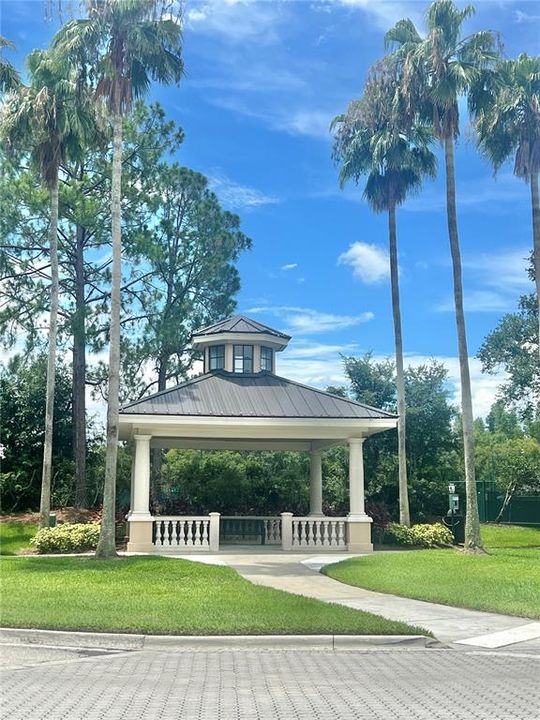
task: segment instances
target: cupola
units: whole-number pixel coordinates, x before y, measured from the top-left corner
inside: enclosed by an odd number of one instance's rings
[[[192,347],[203,352],[204,370],[205,374],[215,370],[224,370],[238,374],[255,373],[263,371],[275,373],[275,353],[283,350],[290,340],[290,336],[262,324],[254,320],[241,315],[236,315],[201,329],[192,334]]]

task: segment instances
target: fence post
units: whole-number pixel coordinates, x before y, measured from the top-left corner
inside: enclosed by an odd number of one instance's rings
[[[210,518],[209,525],[209,547],[210,551],[215,552],[219,551],[220,522],[220,513],[216,512],[212,512],[208,514]]]
[[[292,532],[292,522],[293,514],[289,512],[282,512],[281,515],[281,524],[282,546],[282,550],[291,550],[292,548],[293,533]]]

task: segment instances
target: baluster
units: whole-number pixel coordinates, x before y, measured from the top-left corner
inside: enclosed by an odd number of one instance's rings
[[[343,522],[339,521],[341,522],[338,522],[338,541],[337,539],[338,545],[343,545],[345,544],[344,533],[345,526]]]
[[[162,547],[164,545],[165,525],[164,521],[160,521],[159,524],[159,543]]]
[[[198,532],[198,544],[199,546],[203,546],[204,532],[204,528],[205,522],[201,520],[198,524],[199,525]]]
[[[334,526],[331,520],[326,521],[325,534],[325,543],[324,541],[325,546],[330,547],[333,543],[333,530]]]

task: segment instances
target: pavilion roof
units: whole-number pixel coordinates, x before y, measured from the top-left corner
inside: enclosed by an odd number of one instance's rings
[[[150,415],[224,417],[340,419],[360,419],[393,418],[397,416],[385,411],[277,376],[267,371],[250,374],[233,373],[223,370],[216,370],[123,406],[120,411],[121,415]]]

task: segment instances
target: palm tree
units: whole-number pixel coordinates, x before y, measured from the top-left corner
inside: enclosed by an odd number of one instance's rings
[[[476,492],[472,400],[470,374],[463,302],[462,273],[457,217],[455,178],[454,145],[460,133],[458,99],[493,68],[498,58],[497,36],[490,32],[477,32],[462,38],[462,24],[474,14],[474,7],[467,6],[461,10],[450,0],[435,0],[426,13],[427,36],[423,38],[409,19],[400,21],[386,35],[386,45],[396,47],[393,56],[401,65],[403,81],[402,86],[406,100],[405,115],[410,121],[419,114],[431,122],[436,136],[444,146],[446,182],[447,221],[453,272],[453,282],[461,387],[461,398],[466,494],[465,550],[471,552],[483,552]]]
[[[96,557],[112,557],[116,555],[115,540],[116,475],[118,436],[120,361],[120,334],[121,234],[122,131],[123,117],[131,111],[132,100],[145,94],[152,80],[166,83],[179,82],[183,74],[183,64],[181,56],[181,27],[178,21],[170,18],[170,3],[165,0],[87,0],[88,18],[69,21],[58,33],[53,42],[57,52],[77,64],[82,74],[88,74],[89,79],[95,78],[95,95],[105,103],[112,119],[113,138],[111,201],[112,251],[111,314],[109,333],[109,353],[106,462],[101,530]]]
[[[13,66],[1,56],[2,51],[6,48],[15,48],[14,44],[5,38],[0,36],[0,92],[8,92],[17,89],[21,83],[19,75]]]
[[[40,508],[40,527],[48,527],[50,514],[56,355],[59,295],[58,228],[59,204],[59,173],[61,164],[69,157],[80,157],[85,138],[89,136],[93,127],[93,111],[77,90],[77,85],[66,66],[60,66],[49,52],[37,50],[31,53],[27,60],[30,79],[30,86],[20,84],[16,89],[7,94],[2,111],[1,126],[2,134],[11,149],[30,153],[31,158],[50,194],[50,263],[51,275],[45,427]]]
[[[340,182],[342,186],[349,180],[358,181],[363,175],[367,177],[363,195],[374,212],[388,212],[388,222],[392,303],[395,344],[397,401],[399,418],[398,431],[399,492],[400,523],[410,527],[406,455],[406,408],[399,282],[396,221],[396,208],[404,202],[409,195],[419,189],[425,176],[435,176],[436,158],[429,148],[433,135],[426,123],[416,122],[402,126],[402,116],[396,110],[400,96],[399,82],[387,62],[369,76],[362,99],[352,102],[345,114],[334,119],[333,126],[337,128],[333,157],[341,163]]]
[[[539,187],[540,157],[540,57],[531,57],[523,53],[516,59],[500,62],[491,83],[480,82],[470,95],[470,109],[475,119],[479,147],[492,163],[496,173],[506,160],[514,155],[514,174],[530,185],[532,212],[533,240],[533,262],[538,304],[540,312],[540,210]],[[538,351],[540,357],[540,315],[539,311],[539,334]]]

